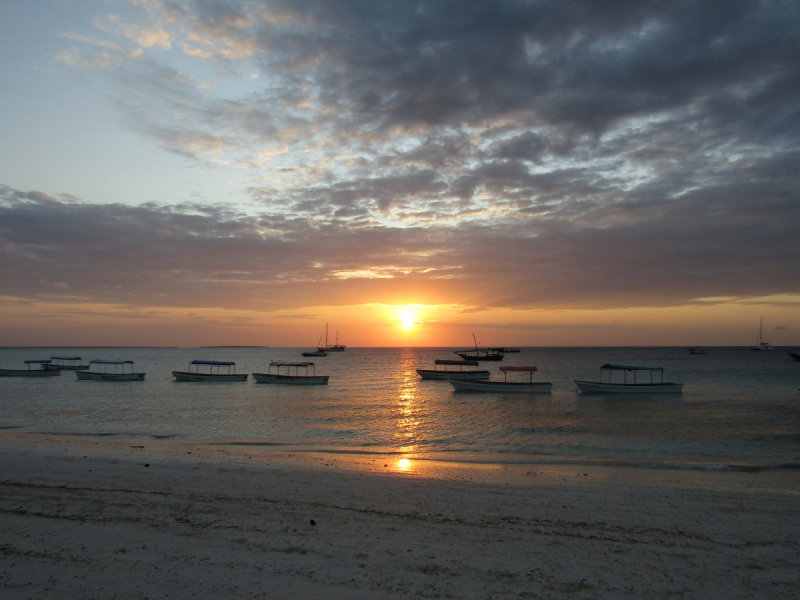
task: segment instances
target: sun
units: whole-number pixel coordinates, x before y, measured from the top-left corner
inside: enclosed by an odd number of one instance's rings
[[[411,329],[414,325],[414,320],[413,316],[409,313],[404,313],[401,318],[401,322],[404,329]]]

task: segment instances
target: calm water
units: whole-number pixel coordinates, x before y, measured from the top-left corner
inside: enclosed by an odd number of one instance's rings
[[[137,371],[147,372],[146,382],[77,382],[72,372],[45,379],[0,378],[0,427],[27,431],[107,435],[171,436],[180,439],[273,444],[278,448],[329,452],[400,453],[409,457],[488,462],[557,462],[701,468],[800,468],[800,365],[782,351],[752,352],[745,348],[711,348],[708,355],[690,355],[685,348],[526,348],[519,354],[507,354],[504,363],[484,363],[496,379],[498,365],[538,365],[537,379],[553,382],[553,395],[455,393],[447,382],[419,380],[415,368],[432,368],[435,358],[455,358],[451,349],[352,349],[315,360],[318,374],[330,374],[330,385],[302,387],[247,383],[176,383],[170,371],[185,370],[194,358],[235,361],[239,372],[265,372],[269,360],[303,360],[298,349],[74,349],[0,349],[0,367],[22,369],[24,360],[76,353],[86,359],[134,359]],[[683,395],[580,395],[572,379],[597,379],[601,363],[663,365],[666,380],[685,383]]]

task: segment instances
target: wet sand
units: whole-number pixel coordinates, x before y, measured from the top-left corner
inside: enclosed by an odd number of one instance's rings
[[[543,598],[797,598],[800,594],[800,475],[796,472],[732,473],[537,465],[469,465],[420,460],[401,465],[397,457],[304,454],[257,446],[206,444],[144,438],[53,435],[0,430],[0,587],[4,598]]]

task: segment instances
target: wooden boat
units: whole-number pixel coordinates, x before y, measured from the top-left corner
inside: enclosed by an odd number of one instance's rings
[[[301,352],[302,356],[307,357],[324,357],[328,356],[328,352],[322,351],[311,351],[307,352]]]
[[[80,370],[85,370],[89,368],[89,364],[82,364],[82,360],[81,357],[73,357],[53,356],[43,368],[50,370],[71,370],[75,371]]]
[[[480,381],[451,379],[450,383],[456,391],[474,391],[504,393],[551,393],[552,386],[552,382],[533,382],[532,377],[533,373],[539,370],[534,366],[505,366],[498,369],[504,373],[504,381]],[[529,382],[511,382],[507,381],[507,372],[529,372],[530,375]]]
[[[345,351],[346,346],[338,344],[338,328],[336,334],[336,343],[332,345],[328,345],[328,323],[326,323],[324,331],[318,342],[317,352],[341,352]],[[324,347],[321,343],[324,336]]]
[[[683,383],[663,382],[663,368],[655,366],[636,366],[605,364],[601,367],[601,380],[597,382],[578,380],[574,380],[581,392],[586,393],[682,393]],[[642,371],[650,373],[650,382],[638,383],[637,374]],[[613,372],[623,372],[623,382],[611,382]],[[655,382],[653,377],[654,373],[660,373],[660,381]],[[633,373],[633,381],[627,382],[628,373]],[[608,381],[603,381],[603,372],[608,372]]]
[[[235,371],[235,362],[217,361],[195,360],[190,363],[190,371],[186,372],[178,371],[171,372],[177,381],[186,382],[242,382],[247,381],[248,374],[237,374]],[[208,372],[200,372],[200,366],[208,368]],[[227,367],[227,373],[220,373],[221,367]],[[192,366],[196,368],[192,372]],[[216,366],[216,372],[213,371]]]
[[[48,370],[45,366],[52,362],[49,360],[27,360],[23,363],[27,365],[27,369],[0,369],[0,377],[40,377],[57,376],[61,374],[61,370]],[[34,365],[39,365],[38,369],[30,368]]]
[[[79,371],[75,371],[77,380],[110,381],[144,381],[145,377],[145,373],[133,372],[134,362],[129,360],[91,360],[89,370]],[[96,369],[92,370],[92,365],[96,365]],[[113,372],[110,370],[113,366]]]
[[[490,361],[502,361],[504,356],[502,349],[497,348],[479,347],[474,332],[473,334],[473,339],[475,343],[475,348],[456,351],[453,352],[465,360]]]
[[[315,364],[312,362],[294,362],[272,361],[269,365],[268,373],[252,373],[256,383],[290,384],[297,385],[323,385],[328,384],[329,375],[316,376],[315,371]],[[312,370],[312,375],[308,374],[309,366]],[[286,373],[281,373],[282,368],[286,368]],[[305,370],[303,374],[298,373],[301,369]],[[294,375],[290,372],[294,368]]]
[[[763,351],[774,350],[773,346],[767,342],[763,342],[763,317],[761,317],[760,322],[757,344],[756,346],[751,348],[751,350],[756,351]]]
[[[441,380],[458,379],[462,380],[467,379],[473,380],[478,379],[489,379],[490,374],[488,370],[478,370],[479,362],[472,360],[435,360],[435,364],[445,366],[445,369],[415,369],[422,379],[431,379]],[[464,370],[464,367],[475,367],[474,369]],[[459,369],[448,368],[457,366]]]

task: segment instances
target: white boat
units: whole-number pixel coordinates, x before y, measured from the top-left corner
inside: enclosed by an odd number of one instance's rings
[[[437,380],[442,380],[457,379],[461,380],[468,379],[472,380],[489,379],[490,375],[489,370],[478,370],[479,362],[472,360],[435,360],[435,364],[447,367],[443,369],[415,369],[422,379]],[[464,370],[464,367],[475,367],[472,369]],[[458,367],[458,369],[450,368],[448,367]]]
[[[49,370],[45,367],[52,361],[48,360],[27,360],[23,363],[27,365],[27,369],[0,369],[0,377],[38,377],[57,376],[61,374],[61,370]],[[34,365],[38,365],[40,367],[36,369],[30,368]]]
[[[195,360],[190,363],[190,369],[188,372],[178,371],[171,372],[177,381],[188,382],[240,382],[247,381],[248,374],[237,374],[235,371],[235,362]],[[200,367],[208,367],[208,372],[200,372]],[[220,372],[220,367],[227,367],[227,373]],[[195,371],[191,370],[194,365]]]
[[[49,370],[71,370],[75,371],[80,370],[85,370],[89,368],[89,365],[83,363],[81,357],[73,357],[55,356],[50,358],[52,359],[43,367]]]
[[[145,377],[145,373],[133,372],[134,362],[129,360],[125,361],[121,360],[99,360],[91,360],[89,370],[75,371],[77,380],[112,381],[144,381]]]
[[[325,375],[317,376],[315,373],[315,364],[312,362],[295,362],[273,361],[269,364],[268,373],[252,373],[256,383],[290,384],[297,385],[323,385],[328,384],[329,376]],[[312,375],[308,374],[309,366],[312,370]],[[286,368],[286,373],[281,373],[282,368]],[[298,373],[303,368],[303,374]],[[294,368],[294,374],[290,371]]]
[[[523,382],[516,381],[509,382],[505,377],[503,381],[482,381],[450,379],[450,383],[456,391],[474,391],[504,393],[551,393],[552,386],[552,382],[533,382],[532,377],[534,372],[538,370],[536,366],[505,366],[498,369],[507,377],[507,372],[526,372],[530,373],[529,382]]]
[[[336,334],[336,343],[332,345],[328,345],[328,323],[326,323],[324,331],[319,340],[317,350],[319,352],[341,352],[345,351],[346,346],[338,344],[338,328]],[[321,343],[324,336],[324,347]]]
[[[683,383],[663,382],[663,368],[656,366],[636,366],[605,364],[601,366],[601,381],[592,381],[574,380],[582,393],[682,393]],[[638,382],[637,375],[641,371],[650,373],[650,382]],[[613,372],[623,372],[623,381],[611,381]],[[653,376],[656,372],[660,374],[660,380],[656,382]],[[603,381],[603,372],[608,372],[608,381]],[[628,382],[627,378],[632,373],[633,381]]]
[[[756,351],[763,351],[774,350],[773,346],[767,342],[763,342],[763,317],[761,317],[760,322],[757,344],[756,346],[751,348],[751,350]]]

